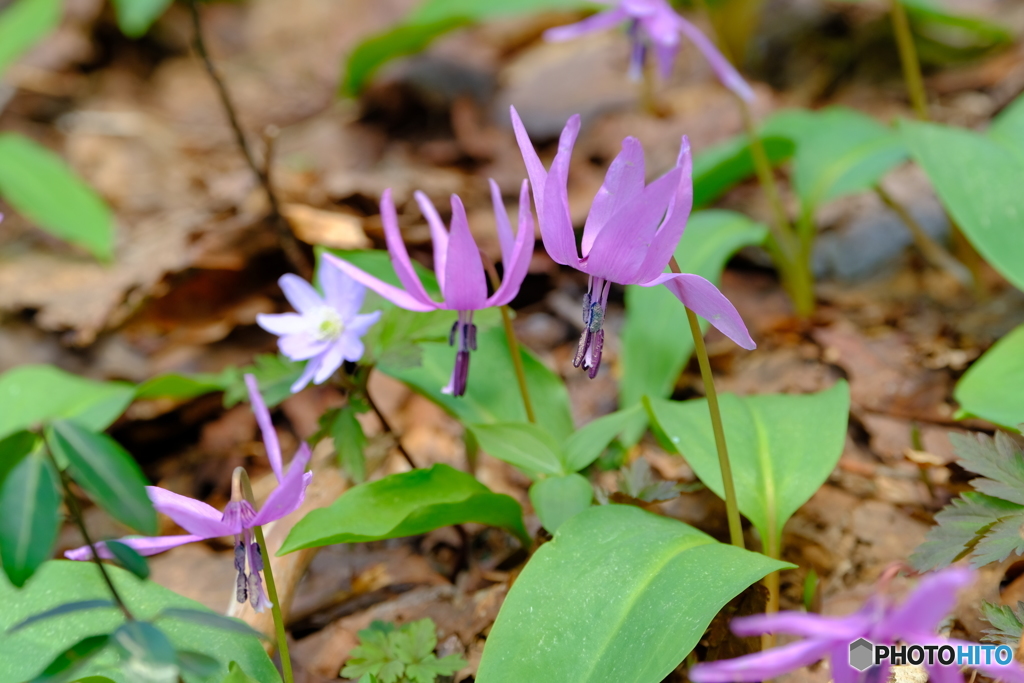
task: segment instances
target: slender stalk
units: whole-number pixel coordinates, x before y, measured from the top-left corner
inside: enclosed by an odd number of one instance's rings
[[[401,443],[399,435],[394,430],[387,419],[371,397],[367,386],[363,386],[363,394],[368,404],[377,416],[385,430],[393,435],[395,439],[396,447],[412,469],[417,469],[417,466],[409,454]]]
[[[704,340],[696,314],[687,307],[686,312],[704,385],[718,454],[724,489],[728,524],[731,542],[735,547],[744,548],[743,536],[734,483],[716,389]],[[675,273],[682,272],[673,256],[670,262],[670,269]]]
[[[294,683],[293,675],[286,634],[284,619],[271,566],[271,558],[261,526],[257,526],[253,528],[256,539],[259,544],[264,566],[264,576],[267,586],[268,596],[273,605],[272,610],[278,647],[280,655],[285,683]]]
[[[500,307],[505,331],[513,365],[527,418],[530,423],[537,423],[529,391],[526,376],[518,341],[516,336],[509,311],[509,307],[505,305]],[[493,288],[497,290],[500,285],[500,280],[493,262],[481,252],[482,259]]]
[[[280,210],[280,204],[272,185],[269,171],[270,163],[270,151],[269,146],[265,167],[261,167],[257,162],[240,124],[234,105],[226,86],[210,56],[204,41],[201,23],[201,19],[196,0],[189,0],[188,4],[191,16],[194,36],[194,48],[201,59],[208,74],[213,82],[237,143],[248,165],[262,186],[267,197],[270,208],[272,221],[277,230],[282,249],[289,261],[304,278],[311,279],[312,268],[289,227]]]
[[[90,550],[92,559],[97,566],[117,606],[128,621],[133,621],[134,617],[116,589],[98,553],[96,546],[87,529],[82,512],[77,500],[70,487],[68,476],[65,472],[60,470],[52,453],[47,447],[46,451],[52,465],[59,474],[65,496],[65,500],[72,517]]]
[[[918,118],[925,121],[929,119],[926,94],[921,69],[907,15],[901,0],[890,0],[891,6],[890,12],[893,28],[903,70],[904,78],[911,103]]]

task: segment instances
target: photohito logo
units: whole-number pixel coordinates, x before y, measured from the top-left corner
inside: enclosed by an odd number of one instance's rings
[[[1013,659],[1013,651],[1008,645],[981,645],[959,646],[930,644],[926,645],[911,644],[907,645],[875,645],[863,637],[849,644],[849,665],[861,672],[888,660],[891,665],[920,664],[951,666],[955,663],[958,667],[985,664],[1009,665]]]

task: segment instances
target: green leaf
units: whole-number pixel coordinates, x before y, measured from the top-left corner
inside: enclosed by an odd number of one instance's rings
[[[150,572],[147,561],[132,548],[124,543],[114,540],[106,541],[106,546],[113,556],[118,564],[142,580],[148,579]]]
[[[303,362],[295,362],[281,355],[262,354],[255,357],[253,365],[239,369],[224,392],[224,407],[230,407],[248,399],[248,391],[244,379],[245,374],[251,374],[256,377],[261,394],[268,407],[274,407],[292,395],[290,388],[303,372],[304,366]]]
[[[506,337],[503,328],[495,327],[478,333],[478,350],[472,352],[466,395],[457,397],[441,393],[441,389],[449,382],[456,351],[445,342],[422,343],[422,365],[416,367],[396,366],[384,361],[377,367],[383,372],[404,382],[466,424],[527,422]],[[574,430],[567,391],[560,377],[546,367],[528,350],[520,348],[531,399],[539,426],[559,440],[566,437]]]
[[[40,675],[33,679],[30,683],[41,683],[59,680],[66,680],[72,673],[105,648],[110,641],[110,637],[107,633],[84,638],[56,656]]]
[[[437,644],[436,627],[431,619],[425,618],[404,625],[390,636],[393,650],[399,659],[405,663],[413,663],[432,655]]]
[[[0,133],[0,194],[13,208],[39,226],[58,237],[85,248],[97,258],[106,261],[113,257],[114,226],[112,213],[103,200],[70,169],[60,157],[44,147],[20,135],[12,133]]]
[[[964,413],[977,416],[999,425],[1013,427],[1024,422],[1024,333],[1024,325],[1020,325],[1001,339],[970,367],[958,382],[954,391],[954,398],[959,402]]]
[[[132,670],[137,672],[140,678],[158,681],[167,679],[179,673],[177,656],[174,646],[165,634],[152,624],[144,621],[134,620],[123,624],[112,634],[112,645],[121,650],[124,656],[131,659]]]
[[[362,542],[422,534],[441,527],[468,522],[475,522],[503,528],[516,535],[525,544],[529,545],[529,537],[523,525],[521,508],[515,500],[506,495],[494,493],[470,475],[441,464],[428,468],[388,476],[380,480],[359,485],[350,489],[329,506],[311,511],[292,529],[285,541],[279,555],[306,548],[338,543]]]
[[[597,418],[573,433],[563,444],[564,466],[567,473],[582,471],[596,460],[612,440],[636,423],[639,417],[646,424],[646,412],[637,404],[631,407]]]
[[[131,402],[134,390],[131,385],[115,382],[97,382],[68,373],[48,365],[20,365],[0,375],[0,405],[4,406],[0,414],[0,439],[20,430],[38,428],[44,421],[56,419],[70,419],[84,427],[98,431],[105,429],[118,417]]]
[[[20,431],[0,440],[0,489],[2,489],[5,478],[19,463],[41,443],[39,437],[29,431]]]
[[[1019,96],[994,119],[987,132],[988,136],[995,141],[1015,151],[1019,155],[1024,156],[1024,95]]]
[[[564,469],[560,446],[556,440],[541,428],[527,422],[515,423],[477,424],[467,425],[483,450],[490,455],[517,467],[533,478],[543,475],[569,474]]]
[[[185,621],[195,624],[259,638],[264,637],[261,633],[239,619],[217,614],[205,609],[197,609],[177,607],[170,607],[163,610],[155,619],[162,619],[166,618]]]
[[[770,572],[791,566],[720,542],[676,520],[654,515],[632,506],[609,505],[590,508],[563,524],[552,540],[537,551],[513,585],[490,633],[476,679],[480,683],[521,683],[525,681],[557,681],[561,683],[595,683],[609,681],[659,683],[689,654],[721,607],[741,591]]]
[[[715,201],[730,188],[754,175],[755,168],[748,137],[741,135],[706,150],[696,156],[693,161],[693,177],[694,207],[703,207]],[[783,136],[766,136],[761,139],[770,163],[775,166],[792,156],[795,147],[792,141]]]
[[[130,38],[139,38],[146,34],[154,22],[158,19],[171,4],[171,0],[112,0],[119,28],[124,35]]]
[[[95,502],[119,521],[145,534],[154,535],[157,531],[157,520],[156,513],[145,489],[147,482],[137,463],[118,443],[106,435],[92,432],[70,421],[58,420],[46,432],[47,443],[55,454],[60,453],[69,463],[68,470],[72,477],[89,495]]]
[[[976,58],[995,48],[1013,42],[1013,34],[1004,27],[980,18],[950,12],[934,0],[900,0],[906,9],[913,28],[920,58],[923,62],[942,64]]]
[[[1024,554],[1024,537],[1021,532],[1021,528],[1024,523],[1024,511],[999,520],[988,529],[983,537],[979,539],[971,554],[971,566],[979,567],[1006,560],[1011,554],[1018,556]]]
[[[223,679],[222,683],[259,683],[259,681],[249,676],[241,667],[237,662],[233,661],[229,663],[229,674]]]
[[[0,638],[0,683],[21,683],[36,676],[50,660],[85,637],[112,632],[125,622],[122,614],[114,610],[92,610],[65,615],[59,619],[46,620]],[[44,564],[26,587],[19,591],[0,578],[0,632],[32,615],[71,601],[109,598],[109,591],[95,565],[89,562],[52,561]],[[175,649],[206,654],[222,662],[218,679],[228,674],[227,661],[236,660],[258,683],[280,683],[280,677],[264,650],[259,639],[195,624],[166,621],[160,627]],[[202,606],[152,582],[141,582],[129,573],[115,566],[108,566],[107,570],[120,594],[134,614],[141,619],[149,619],[170,607],[204,610]],[[77,675],[81,678],[103,675],[118,683],[136,683],[139,679],[122,668],[126,660],[118,648],[110,647],[88,662]],[[209,683],[190,674],[185,674],[186,683]]]
[[[1024,195],[1017,180],[1024,176],[1024,159],[1012,150],[979,133],[937,124],[903,120],[900,129],[914,158],[929,177],[942,203],[972,244],[992,266],[1018,288],[1024,290],[1024,242],[1021,238],[1021,221],[1024,216]]]
[[[101,608],[116,608],[115,603],[109,599],[95,599],[91,600],[83,600],[66,603],[32,616],[10,627],[6,632],[13,633],[22,629],[34,623],[55,617],[64,615],[80,611]]]
[[[62,2],[58,0],[16,0],[0,12],[0,77],[11,64],[48,34],[56,29],[60,22],[62,11]]]
[[[157,376],[145,381],[136,388],[135,398],[140,399],[168,398],[184,400],[219,391],[224,391],[239,381],[242,375],[241,371],[237,368],[231,367],[218,374],[208,373],[199,373],[191,375],[185,375],[174,373]]]
[[[338,465],[357,483],[363,483],[366,479],[365,447],[368,441],[356,416],[357,412],[351,405],[347,405],[337,411],[330,423],[329,433],[333,440],[335,450],[338,456]]]
[[[202,678],[209,678],[216,675],[220,672],[220,664],[217,659],[204,654],[190,651],[177,651],[177,656],[178,662],[182,670]]]
[[[1019,643],[1024,632],[1024,602],[1018,602],[1016,608],[1006,605],[998,605],[982,600],[981,608],[982,616],[995,628],[984,630],[982,640],[1016,647]]]
[[[549,477],[534,483],[529,490],[529,497],[544,528],[553,534],[566,521],[589,507],[593,501],[594,492],[588,480],[579,474],[569,474],[563,476]]]
[[[20,588],[51,555],[61,521],[60,510],[61,497],[57,474],[42,452],[38,451],[22,459],[10,472],[0,487],[0,553],[5,574],[14,585]]]
[[[827,479],[839,460],[846,438],[850,399],[847,382],[840,380],[830,389],[816,394],[739,396],[728,394],[720,395],[720,406],[733,474],[739,509],[756,527],[766,548],[778,550],[783,526],[792,515]],[[675,450],[683,455],[701,481],[721,498],[724,494],[715,441],[706,399],[681,402],[648,399],[652,421]]]
[[[639,404],[643,396],[668,397],[693,350],[692,338],[683,306],[666,287],[647,288],[628,285],[625,289],[626,314],[622,332],[622,377],[619,387],[619,404],[622,410]],[[675,253],[676,258],[683,272],[696,273],[718,284],[727,260],[742,247],[762,243],[767,234],[767,228],[738,213],[718,210],[693,213]],[[646,416],[638,415],[622,437],[623,443],[629,447],[638,441],[646,427]],[[702,320],[702,330],[708,326]]]
[[[936,525],[929,530],[925,540],[913,553],[909,559],[910,564],[917,570],[922,572],[946,567],[973,551],[978,543],[997,521],[1024,511],[1024,506],[1013,503],[972,491],[966,491],[935,515]]]
[[[1024,505],[1024,452],[1006,433],[996,432],[995,438],[982,434],[970,436],[959,434],[950,434],[949,438],[959,459],[958,463],[965,469],[982,476],[971,481],[972,486],[981,493],[1020,505]]]

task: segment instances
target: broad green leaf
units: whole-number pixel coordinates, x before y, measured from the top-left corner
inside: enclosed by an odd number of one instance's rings
[[[147,561],[136,551],[125,543],[116,540],[106,541],[106,547],[111,553],[118,564],[142,580],[148,579],[150,572]]]
[[[103,634],[84,638],[56,656],[38,677],[34,678],[30,683],[49,683],[53,681],[64,681],[91,658],[108,646],[111,637],[107,634]],[[85,679],[79,679],[80,683],[87,681],[97,683],[101,681],[105,682],[111,680],[104,677],[90,677]]]
[[[112,0],[119,28],[124,35],[130,38],[139,38],[146,34],[154,22],[158,19],[171,4],[171,0]]]
[[[619,405],[622,410],[639,404],[643,396],[668,397],[677,379],[693,350],[693,342],[683,305],[664,287],[647,288],[628,285],[625,289],[626,315],[622,332],[621,373]],[[767,228],[738,213],[719,210],[710,210],[693,214],[674,254],[683,272],[695,273],[717,283],[728,259],[743,246],[760,244],[767,235]],[[637,415],[621,439],[629,447],[639,440],[646,426],[646,415]],[[702,320],[702,330],[708,326]]]
[[[132,659],[133,669],[151,673],[155,680],[163,680],[165,672],[177,673],[178,661],[174,646],[162,631],[151,623],[134,619],[123,624],[112,634],[112,646],[121,650],[124,656]]]
[[[1024,156],[1024,95],[1020,95],[993,120],[987,132],[990,138],[1016,151],[1019,155]]]
[[[116,604],[110,599],[93,599],[70,602],[60,605],[54,608],[32,616],[10,627],[7,632],[12,633],[27,627],[34,623],[48,619],[80,611],[102,608],[117,608]]]
[[[14,585],[21,587],[51,555],[61,521],[60,508],[61,497],[57,473],[41,451],[36,452],[22,459],[10,472],[0,487],[0,556],[5,574]]]
[[[563,444],[564,467],[566,472],[577,472],[583,470],[596,460],[611,441],[636,422],[639,417],[646,422],[646,414],[641,405],[637,404],[631,407],[597,418],[573,433]]]
[[[0,11],[0,75],[24,53],[52,31],[56,29],[60,22],[63,4],[60,0],[16,0]]]
[[[773,394],[741,397],[731,394],[720,395],[720,405],[739,509],[756,527],[766,548],[778,552],[783,526],[792,515],[826,480],[838,462],[846,438],[849,408],[849,387],[841,380],[830,389],[816,394],[796,395]],[[724,494],[715,441],[706,399],[678,402],[649,398],[652,422],[676,451],[683,455],[702,482],[721,498]]]
[[[196,624],[256,637],[263,637],[261,633],[247,624],[242,620],[217,614],[205,609],[199,609],[176,607],[169,607],[161,612],[155,620],[167,618],[190,622]]]
[[[529,537],[523,525],[521,507],[509,496],[492,492],[472,476],[442,464],[436,464],[429,469],[420,469],[393,475],[349,489],[330,506],[310,511],[290,532],[280,551],[281,555],[300,549],[338,543],[364,542],[422,534],[435,529],[460,523],[475,522],[503,528],[518,536],[524,544],[529,544]]]
[[[223,679],[222,683],[259,683],[257,680],[251,677],[239,666],[237,662],[231,661],[229,667],[229,674]]]
[[[754,175],[755,168],[748,137],[741,135],[706,150],[693,159],[693,177],[694,207],[703,207],[715,201],[728,189]],[[766,136],[761,140],[772,166],[777,165],[792,156],[794,145],[788,138],[779,136]]]
[[[965,469],[981,476],[972,480],[971,485],[981,493],[1020,505],[1024,505],[1024,452],[1007,434],[997,431],[994,438],[980,434],[973,436],[950,434],[950,440],[959,459],[958,463]]]
[[[204,373],[185,375],[174,373],[156,376],[144,382],[137,387],[135,393],[135,398],[140,399],[170,398],[184,400],[219,391],[224,391],[236,383],[242,372],[237,368],[227,368],[220,374]]]
[[[516,423],[476,424],[467,425],[484,451],[490,455],[517,467],[533,478],[543,475],[568,474],[564,469],[560,446],[557,441],[541,428],[527,422]]]
[[[954,391],[954,398],[961,404],[961,412],[967,415],[974,415],[1009,428],[1024,423],[1024,325],[1016,328],[1000,340],[975,362],[970,367],[957,384]]]
[[[594,492],[590,482],[580,474],[570,474],[561,476],[549,477],[533,483],[529,491],[529,496],[536,512],[545,529],[553,534],[566,521],[589,507],[592,503]]]
[[[182,670],[203,678],[209,678],[216,675],[220,672],[220,662],[214,658],[207,655],[190,651],[179,651],[176,653],[178,662]]]
[[[977,17],[952,13],[935,0],[900,0],[906,9],[914,31],[919,55],[922,62],[932,64],[944,64],[974,59],[999,46],[1012,43],[1014,35],[1004,27]]]
[[[145,534],[154,535],[157,531],[156,513],[145,489],[147,482],[137,463],[118,443],[106,435],[92,432],[72,422],[62,420],[54,422],[47,431],[47,443],[55,454],[60,453],[67,461],[69,474],[89,495],[93,501],[121,522]]]
[[[456,351],[445,342],[422,343],[422,365],[417,367],[397,366],[382,362],[378,369],[406,383],[456,417],[464,424],[527,422],[506,337],[503,328],[495,327],[478,333],[478,351],[472,351],[466,395],[459,397],[443,394],[440,390],[449,382]],[[567,391],[561,379],[546,367],[528,350],[520,348],[533,407],[539,426],[559,440],[566,437],[574,430]]]
[[[20,365],[0,375],[0,432],[0,439],[19,430],[39,427],[44,421],[56,419],[70,419],[84,427],[98,431],[109,427],[131,402],[134,390],[131,385],[115,382],[98,382],[77,376],[48,365]]]
[[[791,565],[721,543],[683,523],[630,506],[610,505],[588,509],[561,525],[553,540],[539,548],[513,585],[490,633],[476,679],[480,683],[521,683],[525,681],[557,681],[561,683],[659,683],[689,654],[721,607],[754,582],[771,572]]]
[[[351,405],[347,405],[336,412],[330,424],[329,433],[333,440],[339,466],[357,483],[363,483],[366,479],[365,447],[367,440],[360,423],[356,417],[356,411]]]
[[[85,248],[98,259],[109,260],[113,255],[114,226],[112,213],[102,199],[72,171],[58,155],[23,136],[12,133],[0,133],[0,196],[16,210],[37,225],[58,237]]]
[[[38,674],[59,654],[84,638],[112,632],[125,622],[123,617],[117,610],[93,610],[65,615],[58,619],[46,620],[0,638],[0,683],[22,683]],[[71,601],[109,598],[109,592],[95,565],[88,562],[52,561],[44,564],[30,583],[23,590],[17,590],[0,577],[0,602],[5,608],[0,613],[0,632],[33,615]],[[168,620],[161,622],[161,630],[170,640],[175,649],[206,654],[222,662],[217,681],[228,674],[228,661],[235,660],[259,683],[280,683],[280,677],[257,638],[195,624]],[[152,582],[141,582],[129,573],[117,567],[108,565],[107,569],[119,593],[139,619],[151,619],[167,608],[174,607],[205,610],[202,606]],[[124,659],[118,648],[107,647],[78,672],[78,677],[104,676],[118,683],[138,683],[138,679],[122,669]],[[201,679],[186,673],[183,677],[187,683],[209,683],[209,679]]]
[[[0,489],[2,489],[5,478],[27,455],[37,448],[40,442],[39,436],[27,431],[20,431],[0,440]]]
[[[1024,177],[1024,159],[1012,150],[982,134],[937,124],[903,120],[901,130],[915,160],[929,177],[942,203],[972,244],[996,270],[1018,288],[1024,290],[1024,194],[1020,190],[1019,178]]]

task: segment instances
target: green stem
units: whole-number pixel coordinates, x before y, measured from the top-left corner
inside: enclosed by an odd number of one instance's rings
[[[891,0],[891,18],[901,62],[906,86],[911,103],[918,118],[925,121],[929,120],[926,93],[919,61],[913,37],[906,12],[900,0]]]
[[[519,345],[514,329],[509,311],[509,307],[505,305],[500,307],[501,314],[513,365],[527,418],[530,423],[537,423],[533,408]],[[500,287],[500,280],[493,262],[481,251],[482,261],[488,274],[491,284],[495,291]]]
[[[255,526],[253,530],[260,548],[264,566],[264,576],[267,586],[268,596],[273,605],[272,610],[278,647],[283,671],[284,683],[294,683],[292,668],[287,641],[284,618],[282,613],[271,566],[271,558],[261,526]]]

